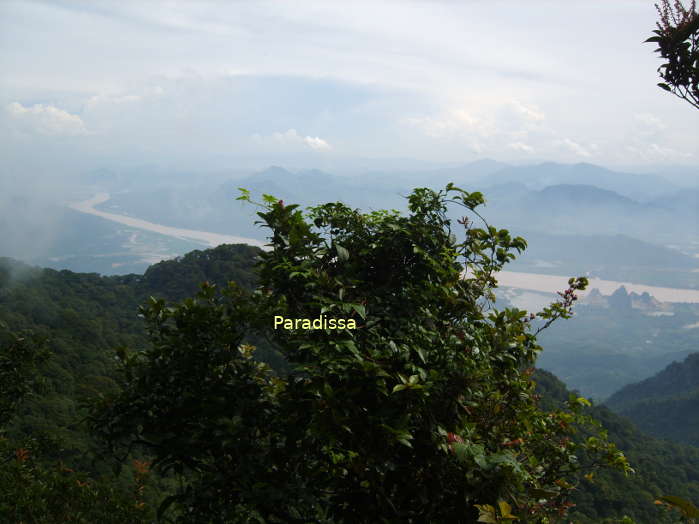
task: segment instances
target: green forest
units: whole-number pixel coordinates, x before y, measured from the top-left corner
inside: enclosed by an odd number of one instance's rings
[[[136,5],[27,2],[3,8],[3,34],[17,44],[4,54],[1,175],[8,181],[2,200],[3,256],[0,260],[0,523],[35,524],[498,524],[673,524],[699,521],[699,307],[691,303],[698,287],[695,141],[674,108],[659,104],[636,84],[645,77],[626,44],[637,45],[644,13],[630,3],[576,6],[574,16],[547,2],[507,6],[507,12],[488,11],[485,3],[395,6],[293,5],[179,3]],[[695,2],[661,0],[650,43],[662,60],[657,88],[699,110],[699,16]],[[507,269],[569,278],[547,304],[532,312],[512,304],[537,298],[532,290],[498,289]],[[595,277],[656,286],[651,292],[582,295]],[[218,245],[151,264],[197,246]],[[485,207],[484,186],[495,198],[485,214]],[[671,300],[657,286],[675,287]]]
[[[474,214],[483,196],[449,187],[446,191],[416,190],[410,198],[411,214],[376,212],[365,215],[336,203],[318,206],[307,216],[294,206],[268,198],[259,215],[272,230],[269,252],[243,245],[224,245],[153,265],[144,274],[111,277],[35,268],[4,258],[0,266],[0,320],[3,330],[0,513],[8,522],[244,522],[509,522],[676,522],[680,515],[654,503],[663,494],[699,501],[699,449],[645,435],[629,421],[572,393],[550,373],[533,370],[540,350],[534,335],[549,322],[565,323],[582,282],[573,280],[561,299],[534,318],[525,311],[493,308],[491,292],[498,270],[526,244],[503,230],[476,227],[466,218],[457,225],[466,231],[466,240],[457,245],[444,211],[448,203]],[[320,311],[358,320],[363,327],[353,333],[273,331],[272,314],[312,318]],[[460,279],[462,259],[475,271],[471,279]]]

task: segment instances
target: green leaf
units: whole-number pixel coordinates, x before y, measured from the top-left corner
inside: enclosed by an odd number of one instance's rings
[[[360,304],[352,304],[351,306],[354,311],[364,320],[366,319],[366,313],[365,306],[364,306]]]
[[[577,397],[576,400],[577,403],[584,406],[588,407],[592,406],[591,402],[587,399],[583,397]]]
[[[699,509],[694,504],[689,501],[680,497],[674,496],[663,496],[658,499],[672,506],[678,508],[682,512],[685,517],[691,518],[695,518],[699,517]]]
[[[349,253],[347,249],[346,249],[342,246],[338,244],[335,244],[335,248],[337,253],[338,259],[338,260],[343,261],[347,261],[349,258]]]

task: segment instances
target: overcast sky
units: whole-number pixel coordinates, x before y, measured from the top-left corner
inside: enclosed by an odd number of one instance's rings
[[[486,157],[520,164],[542,160],[620,165],[699,164],[699,111],[656,87],[659,59],[645,39],[651,35],[657,16],[651,0],[625,0],[397,2],[319,1],[239,2],[3,1],[0,5],[0,149],[4,169],[67,170],[125,160],[204,162],[209,158],[273,157],[282,153],[304,153],[307,163],[350,157],[406,157],[435,162],[464,162]]]

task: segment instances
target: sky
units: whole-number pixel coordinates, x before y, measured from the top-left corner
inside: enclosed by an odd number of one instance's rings
[[[210,163],[222,166],[280,158],[299,158],[310,167],[350,158],[406,158],[424,162],[459,164],[485,157],[512,163],[587,162],[610,166],[699,165],[699,111],[657,87],[659,59],[652,44],[645,44],[658,18],[652,1],[624,0],[431,1],[427,2],[351,1],[255,2],[229,1],[1,1],[0,12],[0,179],[54,180],[82,170],[123,162],[195,166]]]

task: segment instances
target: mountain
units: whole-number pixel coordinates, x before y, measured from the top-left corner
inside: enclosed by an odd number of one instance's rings
[[[671,210],[699,220],[699,188],[684,188],[684,189],[653,199],[650,203],[656,207]],[[699,227],[699,222],[696,223]]]
[[[143,275],[103,276],[35,268],[7,259],[0,259],[0,320],[16,329],[31,329],[48,338],[53,355],[43,370],[46,381],[46,391],[25,403],[11,429],[12,436],[49,434],[62,440],[51,452],[69,467],[92,471],[105,471],[106,465],[93,459],[93,442],[79,422],[84,413],[81,403],[82,399],[114,387],[114,349],[119,346],[140,347],[146,342],[142,321],[137,315],[137,305],[152,296],[178,300],[192,295],[202,280],[221,286],[232,279],[248,289],[255,284],[254,265],[260,249],[243,245],[223,245],[214,249],[191,252],[181,257],[153,265]],[[618,446],[626,452],[638,475],[628,477],[602,472],[594,484],[584,480],[576,492],[576,508],[571,518],[583,524],[601,522],[627,514],[642,522],[671,522],[652,503],[655,497],[670,493],[699,502],[699,450],[661,442],[642,434],[627,421],[603,407],[594,407],[590,413],[601,420]],[[550,373],[539,370],[535,375],[544,408],[551,408],[569,396],[566,387]],[[259,354],[278,370],[285,365],[274,352],[265,348],[263,341],[257,341]],[[568,368],[576,367],[575,361],[568,359]]]
[[[594,481],[582,480],[573,498],[575,506],[570,516],[570,522],[581,524],[598,524],[604,522],[620,522],[623,516],[627,515],[639,523],[677,522],[672,515],[663,514],[653,502],[658,496],[669,495],[679,496],[699,504],[699,449],[660,440],[649,436],[624,417],[615,413],[605,406],[594,405],[587,412],[607,429],[609,437],[624,453],[635,470],[635,474],[628,476],[619,473],[602,470],[595,474]],[[550,410],[567,399],[570,393],[563,382],[550,373],[538,369],[534,375],[538,390],[543,397],[542,404]]]
[[[470,191],[481,191],[488,202],[482,213],[491,224],[509,229],[519,235],[530,232],[559,235],[621,235],[662,245],[676,245],[687,254],[694,254],[693,242],[696,232],[691,211],[692,200],[686,192],[671,192],[676,188],[661,177],[620,173],[589,164],[567,165],[548,163],[531,166],[509,166],[487,159],[447,168],[419,168],[409,171],[376,170],[341,176],[319,169],[290,170],[279,166],[273,166],[242,176],[223,178],[226,174],[174,176],[175,184],[161,173],[142,187],[131,179],[127,187],[117,191],[113,186],[122,176],[105,179],[112,199],[98,207],[102,210],[126,214],[164,225],[264,239],[265,232],[253,224],[256,219],[255,207],[234,201],[241,186],[259,197],[262,192],[304,207],[323,202],[340,200],[350,206],[365,209],[406,209],[407,203],[404,197],[415,187],[443,188],[449,181]],[[454,205],[450,217],[459,219],[463,210]],[[100,176],[90,178],[90,182],[99,182]]]
[[[695,324],[699,319],[699,306],[687,304],[673,304],[671,310],[659,313],[642,309],[625,307],[634,299],[624,292],[617,290],[618,306],[604,307],[610,302],[608,297],[602,305],[598,299],[590,304],[583,303],[576,307],[574,317],[564,322],[555,323],[538,336],[544,350],[539,358],[538,365],[559,377],[569,386],[580,391],[585,395],[599,400],[607,398],[625,386],[648,378],[675,361],[697,351],[697,329],[687,329],[686,326]]]
[[[114,349],[125,346],[138,348],[147,342],[142,320],[138,316],[138,306],[154,296],[172,300],[181,300],[196,293],[201,282],[206,281],[223,287],[233,278],[243,287],[253,287],[255,279],[251,270],[261,250],[247,245],[222,245],[215,249],[191,252],[180,258],[153,265],[142,275],[103,276],[93,273],[78,273],[37,268],[6,258],[0,258],[0,322],[15,331],[30,330],[47,339],[52,356],[42,371],[46,379],[46,389],[43,395],[27,402],[11,428],[11,434],[29,436],[45,434],[60,435],[63,445],[56,458],[79,463],[83,469],[90,469],[90,457],[84,455],[91,447],[91,441],[78,421],[84,412],[80,405],[85,396],[98,390],[114,387]],[[273,353],[263,350],[259,355],[277,364]]]
[[[662,246],[620,234],[616,235],[558,235],[535,231],[526,231],[520,233],[528,242],[527,250],[515,260],[509,268],[513,270],[526,267],[528,271],[535,270],[537,262],[547,262],[559,267],[566,274],[577,274],[582,270],[610,280],[622,280],[613,275],[614,270],[624,269],[635,270],[657,268],[668,272],[672,270],[691,271],[699,267],[699,260],[674,249]]]
[[[493,185],[514,182],[522,182],[532,189],[542,189],[548,186],[559,185],[589,185],[612,191],[639,201],[650,199],[661,194],[678,188],[666,179],[657,175],[622,173],[589,163],[565,164],[547,162],[541,164],[525,166],[508,166],[479,180],[484,184]]]
[[[605,404],[618,413],[628,417],[640,428],[648,434],[682,443],[699,446],[699,353],[692,353],[683,362],[674,362],[652,377],[637,383],[627,385],[609,398]]]

